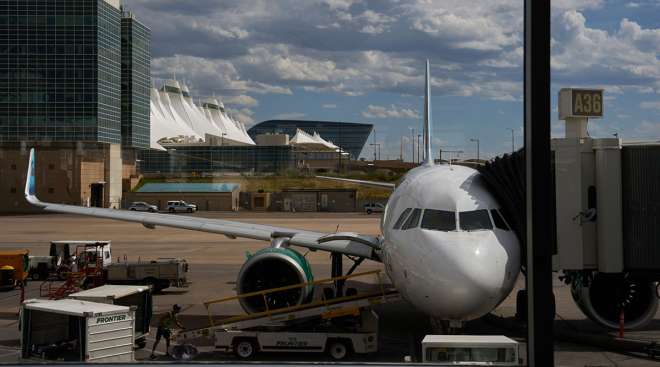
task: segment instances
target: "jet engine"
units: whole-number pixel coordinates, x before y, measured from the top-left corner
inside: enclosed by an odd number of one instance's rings
[[[582,276],[571,283],[571,294],[581,311],[593,321],[604,326],[615,329],[619,328],[619,322],[622,309],[624,317],[624,328],[629,329],[640,328],[648,323],[655,316],[658,306],[658,298],[656,290],[657,283],[646,280],[633,278],[626,274],[617,273],[617,274],[598,273],[586,282]]]
[[[313,275],[309,264],[303,255],[293,249],[280,247],[274,247],[260,250],[249,256],[247,261],[243,265],[238,275],[237,282],[237,293],[242,294],[289,286],[313,281]],[[240,302],[243,309],[248,313],[255,313],[302,304],[311,300],[313,291],[313,285],[273,292],[267,294],[241,298]]]

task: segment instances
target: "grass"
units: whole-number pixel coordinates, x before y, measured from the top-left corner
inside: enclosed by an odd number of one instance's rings
[[[358,199],[367,199],[371,200],[388,198],[391,190],[362,186],[355,184],[319,179],[312,176],[289,175],[271,176],[233,176],[211,177],[194,177],[170,179],[162,178],[143,178],[133,190],[136,191],[146,183],[178,182],[197,183],[210,183],[214,182],[221,183],[237,183],[241,185],[240,191],[255,192],[261,191],[266,192],[279,192],[285,189],[321,189],[344,188],[353,188],[357,189],[357,195]],[[366,178],[362,175],[343,175],[339,177],[353,178],[367,180],[386,181],[383,179],[376,179],[381,176],[366,176],[374,178]],[[394,181],[390,179],[388,182]]]

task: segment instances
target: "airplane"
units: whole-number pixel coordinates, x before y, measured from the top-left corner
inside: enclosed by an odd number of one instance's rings
[[[520,271],[520,246],[517,238],[501,214],[498,203],[486,188],[478,172],[470,167],[434,163],[431,148],[432,137],[430,67],[427,59],[425,81],[425,160],[421,165],[409,171],[396,187],[389,183],[361,182],[391,188],[392,192],[381,220],[381,236],[371,236],[348,232],[326,233],[225,220],[88,207],[42,202],[35,195],[35,159],[34,148],[30,153],[25,195],[28,202],[46,211],[75,214],[140,223],[150,229],[163,226],[221,234],[231,238],[239,237],[271,242],[269,246],[252,255],[242,267],[237,278],[237,293],[242,293],[307,282],[313,277],[305,258],[296,248],[326,251],[359,259],[368,259],[381,262],[393,285],[405,300],[435,320],[459,326],[465,322],[485,315],[499,305],[511,292]],[[283,296],[273,296],[266,301],[272,306],[306,302],[310,295],[303,291]],[[246,312],[257,312],[264,309],[264,301],[245,298],[240,301]]]

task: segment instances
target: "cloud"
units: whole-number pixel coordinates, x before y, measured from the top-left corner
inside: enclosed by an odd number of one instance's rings
[[[640,107],[643,109],[655,109],[660,110],[660,101],[644,101],[640,103]]]
[[[624,89],[629,88],[635,90],[642,88],[660,89],[660,29],[644,29],[634,22],[624,18],[620,23],[618,30],[611,32],[587,27],[584,15],[579,12],[572,10],[563,13],[559,18],[553,34],[554,43],[552,59],[553,77],[558,82],[566,81],[575,84],[590,86],[595,82]]]
[[[361,1],[357,0],[255,1],[220,2],[213,0],[197,0],[191,3],[172,0],[125,0],[124,4],[152,29],[153,68],[156,78],[185,77],[191,87],[204,94],[216,91],[221,95],[292,94],[294,90],[355,96],[376,92],[418,96],[423,93],[423,59],[430,58],[432,65],[434,94],[520,102],[522,93],[523,7],[519,0],[471,0],[406,0]],[[610,89],[649,93],[660,91],[660,28],[645,28],[633,20],[624,19],[613,29],[598,29],[585,19],[583,11],[604,8],[604,0],[553,0],[553,44],[552,49],[553,83],[590,86],[595,82]]]
[[[323,103],[322,108],[329,109],[333,109],[337,108],[337,105],[335,104],[324,104]]]
[[[388,118],[401,119],[420,119],[419,113],[415,110],[407,108],[399,107],[394,105],[390,105],[389,108],[385,106],[368,105],[368,109],[362,112],[362,116],[366,118],[371,118],[384,119]]]
[[[258,101],[254,98],[248,95],[239,95],[235,96],[232,96],[223,98],[223,101],[228,104],[240,105],[241,106],[254,107],[259,105]]]
[[[304,118],[307,114],[300,112],[291,112],[287,113],[283,113],[273,116],[277,119],[288,120],[295,120]]]
[[[227,111],[233,118],[244,124],[251,124],[255,122],[253,117],[254,113],[252,110],[245,108],[240,109],[236,109],[228,108]]]
[[[156,58],[152,60],[152,75],[157,80],[169,79],[175,77],[180,80],[185,80],[191,90],[195,91],[197,95],[211,95],[215,93],[225,94],[245,92],[283,94],[293,94],[289,88],[248,80],[243,80],[239,72],[231,61],[217,59],[210,59],[186,55],[177,55],[170,57]]]
[[[660,138],[660,122],[652,122],[647,120],[643,120],[636,128],[635,126],[634,132],[645,138]]]

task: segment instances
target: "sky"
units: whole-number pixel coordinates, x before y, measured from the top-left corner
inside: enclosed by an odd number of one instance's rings
[[[381,145],[381,159],[399,159],[403,145],[405,161],[411,159],[411,137],[418,134],[422,127],[425,59],[430,59],[432,79],[433,151],[461,151],[459,158],[476,157],[476,144],[469,139],[479,139],[481,159],[511,151],[511,128],[516,149],[522,144],[523,38],[523,0],[162,0],[123,0],[125,9],[133,12],[152,32],[152,75],[155,86],[172,77],[185,82],[195,97],[217,96],[233,115],[248,126],[269,119],[303,119],[374,123],[375,141]],[[660,22],[660,0],[621,1],[603,0],[552,0],[552,135],[563,137],[563,122],[557,119],[556,95],[562,87],[592,87],[604,89],[604,117],[589,122],[589,134],[594,137],[608,137],[616,133],[625,140],[660,138]],[[373,148],[366,145],[362,157],[373,157]]]

